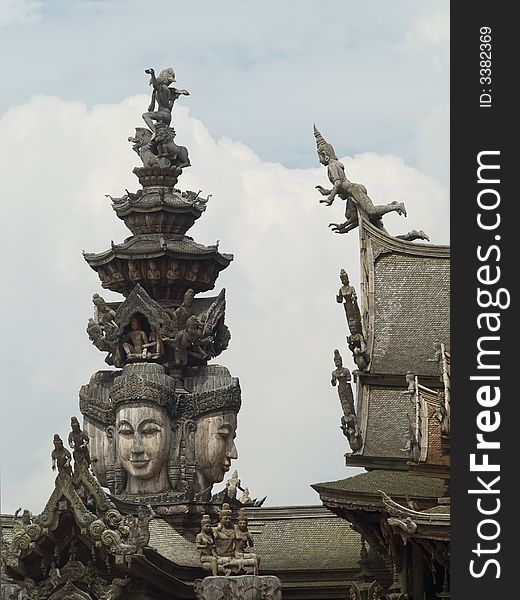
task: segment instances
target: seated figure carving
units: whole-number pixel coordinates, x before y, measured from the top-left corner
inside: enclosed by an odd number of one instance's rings
[[[126,354],[127,361],[132,361],[146,359],[158,359],[162,353],[162,341],[156,331],[151,337],[155,338],[151,340],[142,328],[139,318],[135,315],[130,322],[130,328],[123,342],[123,348]],[[149,349],[153,349],[152,353]]]
[[[246,551],[253,543],[252,537],[247,528],[247,519],[244,512],[240,513],[238,526],[234,526],[232,522],[232,511],[229,505],[224,503],[220,511],[219,522],[216,526],[212,527],[210,517],[205,514],[201,522],[201,531],[196,538],[196,546],[200,553],[201,561],[205,570],[210,570],[213,575],[227,575],[244,573],[257,575],[259,561],[257,555]]]

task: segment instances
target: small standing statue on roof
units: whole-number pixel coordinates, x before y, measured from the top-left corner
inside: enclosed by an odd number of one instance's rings
[[[336,299],[338,303],[343,303],[344,308],[349,329],[352,335],[358,334],[362,334],[361,315],[357,301],[357,297],[355,289],[349,282],[349,278],[347,272],[343,269],[340,270],[340,278],[342,285],[338,292]]]
[[[249,488],[245,487],[241,496],[238,501],[243,505],[252,505],[255,503],[254,502],[250,495]]]
[[[415,396],[417,389],[416,382],[416,378],[415,374],[411,371],[407,371],[405,376],[405,380],[407,385],[407,390],[400,393],[400,395],[403,396],[409,395],[411,400]]]
[[[232,499],[236,499],[237,495],[237,490],[243,491],[241,485],[241,481],[238,475],[238,471],[236,469],[230,478],[226,482],[226,490],[228,498]]]
[[[72,456],[68,449],[64,448],[63,442],[59,434],[54,434],[53,442],[54,446],[54,449],[51,454],[52,464],[52,470],[55,471],[57,467],[59,474],[65,474],[72,477],[72,469],[71,464]]]
[[[336,368],[331,375],[331,385],[338,387],[338,393],[343,411],[345,416],[351,414],[355,414],[354,401],[351,386],[350,384],[351,376],[349,369],[343,366],[342,357],[338,349],[334,349],[334,363]]]
[[[69,445],[73,450],[73,456],[76,464],[83,463],[88,467],[91,463],[90,455],[88,447],[90,440],[88,434],[81,429],[78,419],[74,415],[71,419],[71,431],[69,434],[68,441]]]
[[[334,363],[336,367],[331,376],[331,384],[338,387],[338,394],[343,412],[341,419],[341,428],[343,433],[349,441],[352,450],[355,452],[361,449],[363,442],[361,433],[358,426],[357,417],[355,410],[352,390],[350,382],[351,378],[350,372],[343,364],[341,355],[337,349],[334,352]]]

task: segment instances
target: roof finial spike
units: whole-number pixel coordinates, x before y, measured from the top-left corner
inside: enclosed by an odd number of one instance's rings
[[[316,141],[318,156],[324,155],[335,160],[338,160],[332,145],[326,142],[322,135],[314,124],[314,134]]]

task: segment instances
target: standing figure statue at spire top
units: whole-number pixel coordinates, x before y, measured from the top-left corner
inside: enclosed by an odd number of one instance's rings
[[[173,68],[168,68],[163,70],[156,76],[153,68],[145,69],[145,73],[150,74],[150,83],[153,87],[151,101],[147,112],[142,115],[144,120],[152,132],[151,142],[157,136],[156,124],[162,123],[164,127],[169,127],[171,120],[171,114],[175,100],[181,95],[189,95],[188,91],[184,89],[178,89],[169,87],[175,80],[175,74]],[[157,111],[155,109],[157,102]]]
[[[385,205],[375,206],[370,198],[364,185],[349,181],[346,176],[344,166],[338,159],[332,146],[322,136],[314,125],[314,135],[316,139],[317,151],[320,163],[327,167],[327,172],[329,180],[333,186],[332,189],[326,189],[319,185],[315,187],[327,198],[319,201],[331,206],[336,196],[346,201],[345,222],[341,224],[332,223],[328,225],[337,233],[346,233],[358,226],[358,209],[364,212],[373,225],[386,232],[382,220],[383,215],[394,211],[401,215],[407,216],[404,204],[395,202]]]

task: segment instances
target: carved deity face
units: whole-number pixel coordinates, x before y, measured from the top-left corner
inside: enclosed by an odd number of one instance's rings
[[[337,354],[335,354],[334,357],[334,363],[337,368],[338,368],[342,367],[343,363],[342,364],[342,359],[341,355]]]
[[[231,529],[232,527],[232,521],[231,516],[225,515],[227,516],[223,516],[220,521],[222,525],[225,529]]]
[[[326,166],[328,165],[330,161],[330,157],[324,152],[322,151],[318,151],[318,155],[319,161],[322,165]]]
[[[233,412],[227,412],[203,417],[197,423],[195,442],[195,448],[198,478],[201,489],[205,489],[211,485],[222,481],[230,468],[232,459],[237,459],[238,455],[234,441],[236,435],[237,415]]]
[[[201,531],[206,534],[209,535],[212,533],[212,526],[210,522],[204,522],[201,527]]]
[[[349,285],[349,279],[348,275],[345,271],[341,271],[343,272],[340,272],[340,279],[343,285]]]
[[[244,532],[247,531],[248,527],[248,521],[245,519],[239,519],[238,524],[237,522],[239,530]]]
[[[128,493],[147,492],[156,492],[161,490],[155,488],[170,487],[167,478],[167,468],[171,443],[171,428],[168,415],[164,408],[150,403],[145,405],[123,405],[118,411],[116,416],[115,435],[117,456],[127,475],[127,489]]]

